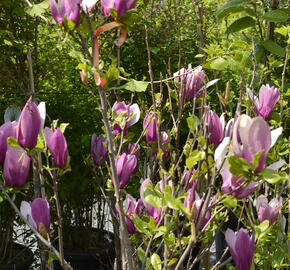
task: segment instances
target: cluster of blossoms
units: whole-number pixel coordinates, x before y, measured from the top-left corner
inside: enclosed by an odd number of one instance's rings
[[[59,128],[53,130],[44,126],[46,115],[45,103],[41,102],[38,106],[29,98],[23,109],[17,123],[16,121],[4,123],[0,128],[0,164],[3,165],[3,178],[7,186],[21,188],[25,186],[30,171],[31,155],[33,155],[33,150],[37,144],[39,134],[44,128],[44,136],[47,147],[52,155],[54,164],[59,168],[63,169],[67,166],[68,152],[66,140]],[[37,230],[41,229],[42,233],[49,232],[49,206],[47,200],[42,198],[37,198],[30,204],[24,201],[21,205],[21,211],[23,215],[33,227]],[[8,144],[8,137],[14,138],[17,142],[19,146],[13,147]]]
[[[220,117],[213,111],[209,111],[203,119],[209,138],[209,142],[215,148],[215,161],[222,177],[221,191],[225,194],[230,194],[239,199],[245,198],[252,194],[258,187],[259,183],[255,181],[248,183],[245,177],[232,175],[227,160],[232,155],[242,158],[251,166],[256,155],[260,155],[253,173],[259,173],[267,166],[266,158],[270,149],[275,143],[282,131],[282,127],[271,131],[265,119],[269,118],[274,107],[279,98],[279,92],[276,88],[263,85],[260,90],[259,102],[248,89],[249,96],[254,103],[254,111],[258,117],[252,118],[246,115],[239,116],[236,120],[232,118],[226,123],[224,113]],[[226,239],[233,259],[237,267],[241,270],[249,270],[252,263],[254,251],[254,231],[251,238],[246,230],[241,228],[236,236],[230,228],[226,232]],[[133,216],[141,214],[143,208],[148,216],[153,218],[158,223],[161,217],[162,210],[153,206],[145,200],[146,188],[154,189],[151,180],[147,179],[142,182],[140,189],[140,199],[136,200],[133,196],[127,193],[125,208],[125,219],[129,234],[136,233]],[[193,219],[197,223],[200,213],[204,211],[204,218],[200,227],[201,231],[211,218],[211,210],[203,208],[204,197],[200,198],[197,192],[200,186],[200,179],[195,176],[195,168],[190,170],[185,169],[183,173],[183,179],[186,196],[184,200],[184,206],[190,211],[195,207]],[[206,89],[201,85],[206,75],[200,67],[194,69],[189,65],[187,70],[183,69],[175,73],[176,79],[181,85],[180,95],[184,95],[186,100],[196,98]],[[137,172],[140,149],[139,145],[131,144],[127,152],[121,153],[116,162],[120,190],[125,188],[129,181],[131,176]],[[113,125],[113,131],[115,135],[127,133],[129,127],[137,123],[140,117],[140,110],[137,104],[127,104],[123,102],[116,102],[112,109],[113,115],[120,118],[118,122]],[[261,195],[256,202],[259,221],[269,220],[271,226],[276,219],[282,207],[282,200],[272,199],[270,204],[265,196]],[[158,140],[158,117],[154,112],[150,112],[145,115],[143,123],[143,128],[147,144],[154,148]],[[104,137],[93,135],[91,149],[92,158],[96,166],[101,165],[107,157],[107,152]],[[160,140],[163,153],[163,158],[165,161],[168,155],[169,139],[166,131],[161,131]],[[163,192],[163,186],[160,181],[160,192]],[[173,191],[173,185],[170,180],[170,185]]]
[[[86,13],[90,12],[94,7],[99,0],[57,0],[59,1],[53,0],[49,0],[50,7],[52,16],[56,22],[61,24],[65,25],[66,21],[73,21],[77,25],[79,24],[81,11],[82,9]],[[119,17],[122,17],[128,10],[133,9],[136,5],[137,0],[101,0],[101,7],[103,11],[105,16],[110,16],[110,9],[115,9]]]

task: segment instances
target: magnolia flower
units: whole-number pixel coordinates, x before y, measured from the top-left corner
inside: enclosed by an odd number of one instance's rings
[[[200,199],[200,198],[194,189],[195,188],[192,188],[187,191],[187,195],[184,201],[184,206],[190,210],[191,211],[195,201],[195,205],[196,209],[194,215],[194,222],[197,223],[200,215],[202,212],[201,210],[205,207],[202,199]],[[211,217],[211,212],[210,210],[206,210],[204,218],[200,227],[201,231],[203,229],[206,224],[207,224]]]
[[[208,127],[209,139],[210,144],[214,144],[215,150],[222,141],[224,137],[224,128],[225,124],[224,115],[223,115],[220,117],[218,117],[218,116],[214,111],[210,110],[208,114],[208,120],[207,118],[208,123]]]
[[[101,0],[101,6],[105,16],[109,16],[110,14],[110,9],[113,8],[117,11],[119,17],[122,17],[128,10],[133,9],[136,5],[137,0]]]
[[[278,89],[273,86],[271,88],[267,83],[266,86],[262,85],[259,91],[259,100],[248,87],[247,91],[249,95],[249,97],[253,103],[254,109],[256,115],[261,116],[266,119],[269,119],[276,103],[277,103],[280,97],[280,93]]]
[[[68,152],[66,140],[63,134],[59,128],[58,128],[53,131],[50,129],[46,127],[44,131],[44,135],[47,146],[51,153],[53,157],[55,163],[57,167],[64,168],[65,168],[67,164]]]
[[[184,88],[185,94],[185,98],[188,99],[198,98],[203,92],[206,89],[201,87],[205,77],[205,74],[203,70],[202,71],[202,66],[199,66],[194,69],[193,70],[191,64],[189,64],[187,69],[183,68],[179,71],[175,73],[174,74],[175,79],[176,81],[181,83],[182,87],[183,90]]]
[[[143,123],[143,128],[146,129],[147,129],[146,135],[145,135],[147,143],[153,142],[157,142],[157,123],[156,118],[153,112],[151,112],[146,115],[146,116]]]
[[[116,114],[118,117],[122,112],[124,115],[124,119],[125,123],[124,127],[120,127],[120,125],[119,124],[115,124],[113,130],[114,134],[120,134],[122,131],[122,129],[125,135],[128,129],[128,128],[138,122],[140,118],[140,110],[138,104],[135,103],[131,105],[130,104],[126,105],[125,102],[115,102],[112,109]]]
[[[5,159],[8,143],[7,141],[8,137],[16,137],[17,129],[17,125],[16,121],[12,121],[14,122],[7,122],[3,124],[0,128],[0,165],[2,165]]]
[[[140,153],[140,146],[137,144],[138,145],[134,144],[130,144],[128,148],[127,154],[135,155],[136,159],[138,161]],[[138,162],[137,162],[134,170],[133,169],[133,174],[137,173],[138,169]]]
[[[19,118],[17,132],[17,140],[19,144],[20,145],[24,148],[27,148],[32,149],[36,146],[37,142],[37,138],[41,128],[42,122],[42,121],[37,105],[30,99],[29,99],[23,109]]]
[[[270,226],[274,223],[277,218],[280,211],[283,205],[282,202],[282,198],[279,200],[275,198],[273,199],[268,203],[268,200],[266,196],[262,195],[261,195],[257,198],[257,202],[256,205],[258,214],[258,218],[261,224],[264,220],[269,220],[269,224]]]
[[[50,214],[49,205],[47,199],[40,198],[36,198],[32,203],[29,203],[25,201],[22,201],[20,208],[21,213],[30,225],[43,235],[46,235],[50,230]]]
[[[137,163],[137,159],[135,155],[133,155],[124,153],[118,158],[117,163],[117,172],[119,184],[119,187],[120,189],[124,188],[127,184],[131,175],[133,174],[136,169]]]
[[[230,172],[229,168],[226,164],[226,162],[225,162],[221,170],[221,175],[223,180],[221,188],[222,193],[227,194],[231,194],[238,199],[246,198],[247,197],[255,191],[258,187],[258,183],[253,181],[246,185],[246,181],[244,177],[239,177],[235,176]]]
[[[144,193],[147,187],[148,186],[152,186],[152,182],[148,179],[147,179],[143,181],[140,187],[140,196],[144,206],[149,216],[154,218],[157,224],[159,222],[161,215],[161,208],[159,209],[156,208],[147,202],[145,199]]]
[[[102,164],[107,158],[107,150],[104,143],[104,139],[103,135],[95,136],[97,135],[93,134],[91,140],[91,156],[95,166],[98,166]]]
[[[65,19],[73,21],[76,25],[79,23],[80,15],[80,5],[82,1],[80,0],[58,0],[56,3],[56,0],[49,0],[50,7],[51,13],[56,23],[60,23],[65,26]]]
[[[125,206],[125,220],[128,232],[131,234],[132,234],[136,233],[136,229],[134,223],[134,215],[138,215],[141,213],[143,206],[142,200],[140,198],[137,202],[136,199],[134,197],[129,194],[126,195]],[[119,218],[119,212],[117,206],[116,209],[117,215]]]
[[[237,234],[237,236],[231,229],[227,229],[227,230],[225,234],[225,238],[227,243],[234,262],[239,270],[249,270],[251,266],[253,260],[254,254],[255,239],[255,235],[254,231],[251,239],[249,235],[248,231],[242,228],[241,228]]]
[[[250,163],[253,162],[254,157],[257,153],[262,152],[258,162],[258,165],[254,172],[258,173],[266,167],[266,158],[268,153],[271,146],[271,134],[270,129],[268,125],[262,117],[257,117],[252,119],[246,115],[241,115],[236,121],[233,128],[233,149],[235,156],[242,157]]]
[[[30,160],[29,156],[25,153],[23,149],[19,147],[13,147],[8,146],[4,163],[3,173],[3,177],[7,186],[14,187],[23,187],[26,183],[29,172],[30,166]]]

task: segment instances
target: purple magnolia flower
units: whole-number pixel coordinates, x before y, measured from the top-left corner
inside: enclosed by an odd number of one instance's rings
[[[181,83],[182,87],[185,91],[185,98],[188,99],[198,98],[201,95],[205,88],[202,88],[201,86],[204,80],[205,76],[205,74],[201,66],[199,66],[194,69],[193,70],[191,64],[189,64],[187,69],[183,68],[179,71],[175,73],[174,74],[175,79],[176,81]]]
[[[141,213],[143,206],[142,200],[140,198],[137,202],[136,199],[134,197],[129,194],[127,194],[126,197],[125,205],[126,209],[125,214],[126,215],[125,218],[127,229],[130,234],[132,234],[136,233],[136,229],[134,225],[134,215],[138,215]],[[117,213],[118,215],[118,210]]]
[[[162,131],[161,134],[161,144],[163,152],[163,160],[166,160],[168,156],[168,151],[167,147],[169,143],[169,138],[168,134],[164,131]]]
[[[150,142],[157,142],[157,125],[155,116],[153,112],[151,112],[146,115],[146,116],[143,123],[143,128],[146,129],[147,127],[146,137],[145,135],[147,143],[150,144]]]
[[[115,124],[113,129],[114,135],[121,134],[122,131],[122,129],[125,135],[128,129],[128,128],[138,122],[140,118],[140,110],[138,104],[135,103],[131,105],[130,104],[126,105],[125,102],[115,102],[112,109],[116,114],[118,117],[122,112],[124,115],[124,125],[123,129],[121,128],[119,124]]]
[[[25,201],[22,201],[20,209],[21,213],[26,219],[29,224],[39,232],[43,235],[46,235],[50,230],[50,212],[49,205],[47,199],[40,198],[36,198],[32,203],[29,203]]]
[[[133,9],[136,5],[137,0],[101,0],[101,6],[105,16],[109,16],[110,14],[110,9],[113,8],[117,11],[119,17],[122,17],[128,10]]]
[[[24,148],[27,148],[32,149],[36,146],[37,142],[37,138],[41,128],[42,122],[42,121],[37,105],[30,99],[29,99],[23,109],[19,118],[18,124],[17,135],[17,140],[19,144],[20,145]]]
[[[149,217],[153,217],[155,219],[156,223],[158,223],[160,219],[161,215],[161,208],[159,209],[156,208],[152,206],[152,205],[145,201],[144,193],[147,187],[148,186],[152,186],[152,182],[148,179],[147,179],[143,181],[140,187],[140,195],[141,199]]]
[[[215,112],[211,110],[208,115],[208,124],[209,140],[210,144],[214,144],[215,150],[222,141],[224,137],[224,129],[225,123],[224,116],[218,117],[218,116]]]
[[[194,217],[194,222],[197,223],[198,221],[199,216],[201,213],[201,209],[205,208],[204,207],[203,200],[199,198],[199,197],[194,188],[192,188],[187,191],[187,195],[184,201],[184,206],[190,210],[192,209],[194,203],[195,201],[196,212],[195,210]],[[200,227],[200,229],[203,229],[206,224],[207,224],[211,217],[211,211],[207,209],[202,223]]]
[[[137,159],[135,155],[133,155],[124,153],[118,158],[117,163],[117,172],[119,184],[119,188],[121,189],[125,187],[127,184],[131,175],[133,174],[135,169],[136,169],[137,163]]]
[[[138,145],[134,144],[130,144],[128,148],[127,154],[135,155],[135,156],[138,162],[139,156],[140,154],[140,146],[137,144]],[[138,169],[138,163],[137,161],[136,165],[135,170],[134,168],[133,174],[137,173]]]
[[[225,162],[221,170],[221,174],[223,181],[221,189],[222,193],[226,194],[230,194],[237,198],[238,199],[246,198],[247,197],[255,191],[258,187],[258,183],[253,181],[248,184],[246,184],[246,182],[245,178],[232,175],[228,167]]]
[[[44,131],[44,135],[47,146],[51,153],[53,157],[55,163],[57,167],[61,168],[65,168],[67,164],[68,152],[66,140],[63,134],[59,128],[58,128],[53,131],[50,129],[46,127]]]
[[[257,116],[261,116],[266,119],[269,119],[276,103],[277,103],[280,97],[280,93],[278,89],[273,86],[271,88],[267,83],[266,86],[262,85],[259,91],[259,99],[254,95],[250,89],[247,89],[249,96],[249,97],[252,101],[253,102],[254,110]]]
[[[7,141],[8,137],[16,137],[17,129],[17,122],[15,121],[11,122],[7,122],[3,124],[0,128],[0,164],[1,166],[4,162],[8,145]]]
[[[5,159],[4,164],[3,173],[3,177],[7,186],[14,187],[23,187],[26,183],[29,172],[30,166],[30,159],[28,155],[26,154],[22,148],[18,147],[13,148],[8,145]]]
[[[270,129],[268,125],[262,117],[256,117],[252,119],[246,115],[241,115],[236,121],[233,128],[233,150],[236,155],[245,159],[250,163],[253,162],[254,156],[258,153],[262,151],[262,153],[259,159],[258,165],[254,172],[258,173],[266,167],[266,158],[269,150],[271,146],[271,134]]]
[[[56,3],[56,0],[49,0],[50,7],[51,13],[56,23],[60,23],[65,26],[65,19],[73,21],[76,25],[79,23],[80,15],[80,5],[82,1],[80,0],[58,0]]]
[[[258,213],[258,218],[261,224],[264,220],[269,220],[269,224],[270,226],[274,223],[277,218],[280,211],[283,205],[282,203],[282,199],[279,200],[275,198],[273,199],[268,203],[268,200],[266,196],[262,195],[260,195],[257,199],[257,203],[256,205]]]
[[[194,220],[196,224],[197,223],[199,216],[200,214],[201,216],[202,210],[203,210],[205,206],[202,199],[201,200],[197,194],[196,195],[197,199],[196,200],[196,212],[194,216]],[[200,229],[202,230],[209,221],[211,217],[211,212],[210,210],[206,210],[204,218],[202,224],[201,222]]]
[[[91,156],[95,166],[98,166],[102,164],[107,158],[107,150],[104,143],[104,139],[103,135],[95,136],[97,135],[93,134],[91,140]]]
[[[251,239],[250,237],[248,231],[242,228],[241,228],[237,234],[237,236],[231,229],[227,229],[226,233],[225,234],[225,238],[227,243],[234,262],[239,270],[249,270],[251,266],[253,260],[254,254],[255,238],[255,234],[253,230],[253,234]]]

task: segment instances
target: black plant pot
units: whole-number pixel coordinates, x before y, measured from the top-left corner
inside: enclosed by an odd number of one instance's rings
[[[92,248],[87,246],[88,250],[84,251],[83,247],[77,246],[72,246],[71,243],[69,244],[64,241],[64,256],[66,261],[70,263],[74,270],[102,270],[113,269],[113,265],[115,256],[114,239],[114,235],[110,232],[106,231],[102,231],[95,229],[91,231],[92,237],[96,242],[97,246]],[[80,236],[84,232],[84,228],[74,228],[72,233],[79,233]],[[54,270],[61,270],[63,269],[57,260],[54,264]],[[89,235],[84,235],[84,241]],[[88,244],[90,241],[88,239]]]
[[[29,270],[29,269],[32,264],[34,260],[33,254],[31,250],[27,247],[23,245],[16,243],[14,243],[13,246],[13,256],[7,265],[0,266],[0,270]]]
[[[227,242],[226,244],[224,233],[228,228],[234,230],[232,231],[236,231],[238,224],[238,218],[230,209],[229,214],[229,218],[227,222],[225,222],[221,229],[223,231],[217,230],[215,234],[216,254],[216,261],[219,261],[223,254],[227,246]],[[230,252],[228,251],[225,255],[221,261],[222,263],[230,257]],[[225,266],[220,268],[222,270],[226,270],[226,268]],[[239,225],[240,228],[245,226],[241,223]]]

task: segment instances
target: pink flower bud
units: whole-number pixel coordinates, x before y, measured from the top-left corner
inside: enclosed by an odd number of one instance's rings
[[[40,131],[42,125],[42,121],[40,115],[37,105],[30,99],[29,99],[24,107],[22,111],[18,122],[17,137],[18,142],[23,148],[27,148],[32,149],[36,146],[37,142],[37,138]]]
[[[91,156],[95,166],[98,166],[102,164],[107,158],[107,150],[104,143],[104,138],[102,135],[96,136],[94,133],[91,140]]]
[[[59,128],[58,128],[53,131],[50,129],[46,127],[44,131],[44,135],[47,146],[51,153],[53,157],[55,163],[57,167],[61,168],[65,168],[67,163],[68,153],[67,145],[66,140],[63,134]]]
[[[274,223],[277,218],[280,211],[283,205],[282,203],[282,199],[279,200],[275,198],[273,199],[268,203],[268,199],[264,195],[260,195],[257,199],[257,204],[258,218],[261,224],[264,220],[269,220],[269,224],[270,226]]]
[[[65,19],[73,21],[76,25],[79,23],[80,15],[80,6],[81,0],[58,0],[56,3],[56,0],[49,0],[50,7],[51,13],[56,23],[61,23],[63,26],[65,23]]]
[[[134,171],[136,168],[137,164],[137,160],[135,155],[132,155],[124,153],[118,158],[117,163],[117,172],[119,184],[119,188],[121,189],[125,187],[128,183],[130,177],[134,172]]]
[[[11,187],[23,187],[26,183],[29,172],[30,166],[30,159],[28,155],[20,147],[16,148],[8,146],[4,163],[3,176],[4,179],[6,184]]]
[[[14,122],[7,122],[3,124],[0,128],[0,164],[1,166],[4,162],[6,154],[8,144],[7,141],[8,137],[16,137],[17,129],[17,122],[13,121]]]
[[[214,111],[210,111],[208,115],[208,124],[209,140],[210,144],[214,144],[215,150],[218,146],[222,141],[224,137],[224,121],[220,118],[217,115]]]
[[[119,17],[122,17],[128,10],[133,9],[136,5],[137,0],[101,0],[101,6],[105,16],[109,16],[110,14],[110,9],[113,8],[117,11]]]
[[[190,99],[197,98],[202,94],[205,88],[202,88],[201,86],[204,80],[205,76],[205,74],[201,66],[198,67],[194,69],[193,70],[191,64],[189,64],[187,69],[184,68],[174,74],[175,78],[176,76],[176,81],[180,82],[182,86],[182,89],[186,90],[185,91],[185,95],[186,99]]]
[[[143,127],[144,129],[147,128],[146,136],[146,140],[149,145],[151,141],[152,142],[157,142],[157,126],[156,119],[153,112],[151,112],[146,115],[146,116],[143,123]]]
[[[227,243],[234,262],[239,270],[250,270],[254,255],[255,238],[255,234],[254,231],[251,239],[249,235],[248,231],[242,228],[241,228],[237,234],[237,236],[231,229],[227,229],[226,233],[225,234],[225,238]]]
[[[42,234],[45,235],[50,232],[50,212],[49,205],[47,199],[40,198],[36,198],[32,203],[29,203],[25,201],[22,201],[20,209],[22,215],[25,217],[29,224]]]

